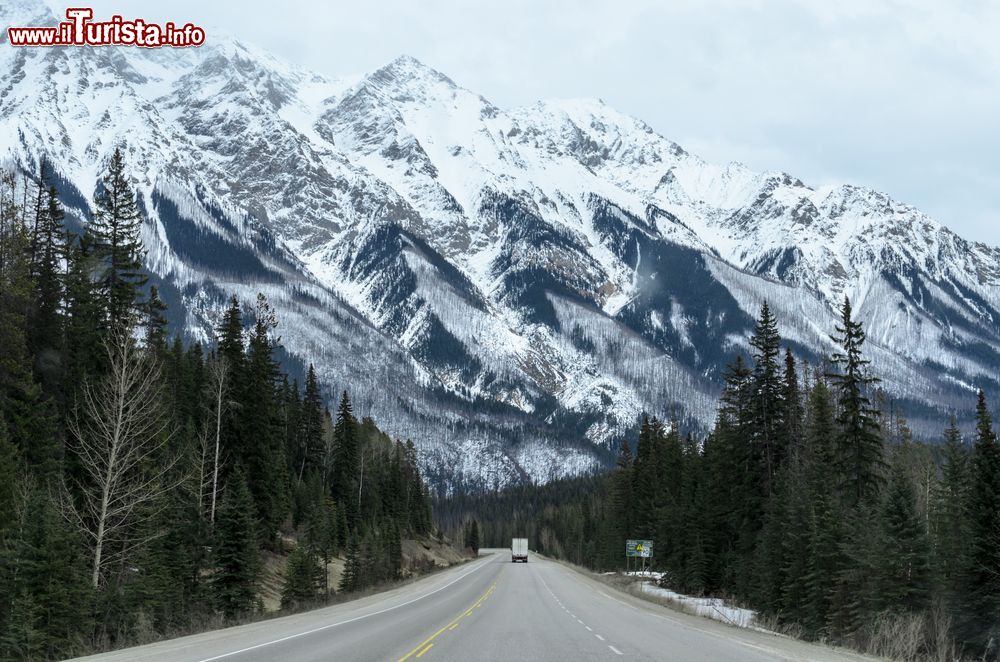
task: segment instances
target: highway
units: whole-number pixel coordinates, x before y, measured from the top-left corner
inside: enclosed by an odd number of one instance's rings
[[[627,594],[565,566],[533,555],[527,564],[510,564],[509,550],[498,550],[477,560],[387,591],[317,610],[94,656],[86,660],[171,662],[334,661],[445,662],[512,661],[612,661],[620,659],[657,661],[860,660],[865,657],[762,632],[737,628],[656,605]]]

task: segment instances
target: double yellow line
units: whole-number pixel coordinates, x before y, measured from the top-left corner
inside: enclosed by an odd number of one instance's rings
[[[496,586],[495,581],[484,594],[472,605],[457,616],[436,632],[430,636],[409,652],[398,660],[398,662],[404,662],[412,657],[419,658],[434,646],[433,642],[436,637],[446,631],[453,630],[457,627],[461,619],[472,614],[473,610],[479,607],[495,590]]]

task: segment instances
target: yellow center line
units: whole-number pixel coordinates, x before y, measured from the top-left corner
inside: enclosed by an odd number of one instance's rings
[[[419,658],[428,650],[433,646],[433,640],[444,631],[454,629],[462,618],[469,615],[477,607],[493,592],[496,586],[496,581],[490,587],[479,599],[475,604],[463,613],[461,613],[440,629],[422,642],[403,657],[398,660],[398,662],[404,662],[411,657]]]

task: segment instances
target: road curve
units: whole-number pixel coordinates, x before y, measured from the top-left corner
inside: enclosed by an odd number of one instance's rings
[[[511,564],[507,549],[475,561],[379,594],[301,614],[224,629],[85,658],[91,660],[152,662],[353,661],[425,662],[532,661],[612,661],[620,659],[658,661],[859,660],[868,658],[795,640],[729,626],[655,605],[621,592],[558,563],[535,557],[527,564]]]

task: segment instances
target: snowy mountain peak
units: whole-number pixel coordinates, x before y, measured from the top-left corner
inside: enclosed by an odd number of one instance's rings
[[[109,153],[124,140],[131,172],[149,218],[143,237],[149,250],[148,267],[170,303],[176,327],[205,340],[231,292],[248,301],[263,290],[282,314],[281,332],[290,361],[311,360],[331,394],[348,384],[359,412],[372,414],[391,434],[420,443],[422,461],[434,480],[494,485],[584,471],[607,458],[607,445],[629,430],[643,411],[661,414],[676,405],[687,427],[711,423],[723,366],[745,345],[760,304],[767,299],[781,322],[782,335],[799,356],[815,363],[828,354],[839,302],[848,293],[866,324],[873,367],[894,399],[911,404],[913,425],[938,419],[934,408],[965,408],[970,385],[1000,382],[1000,249],[968,243],[909,205],[862,186],[809,187],[791,174],[707,163],[636,119],[595,98],[548,101],[510,110],[498,107],[408,55],[354,80],[329,80],[215,31],[210,45],[200,49],[4,49],[0,60],[0,160],[27,165],[45,153],[56,168],[67,205],[81,218]],[[4,3],[3,12],[32,12],[37,2]]]
[[[0,6],[0,27],[3,31],[0,43],[5,43],[7,38],[6,28],[10,26],[46,26],[54,24],[57,14],[42,0],[5,0]]]

